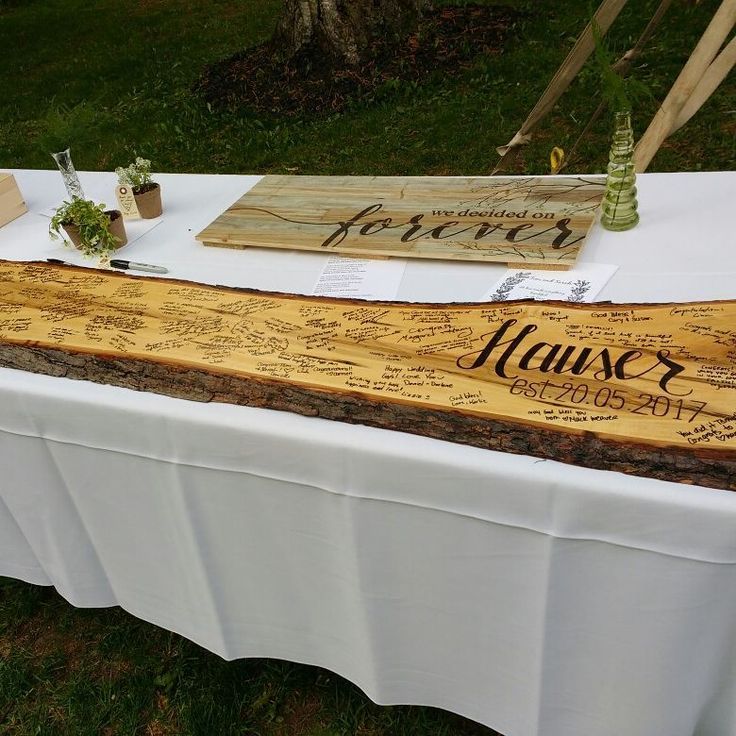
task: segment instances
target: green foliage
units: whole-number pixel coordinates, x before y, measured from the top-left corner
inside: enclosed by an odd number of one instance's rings
[[[611,109],[621,111],[631,111],[631,103],[627,92],[624,78],[614,70],[614,60],[604,40],[599,24],[593,19],[591,23],[595,43],[594,56],[599,71],[603,96]]]
[[[51,588],[42,588],[0,577],[0,734],[11,736],[82,736],[154,734],[184,736],[414,736],[496,736],[493,730],[438,709],[406,706],[382,707],[371,703],[356,686],[324,669],[270,659],[247,659],[228,662],[177,635],[138,620],[119,609],[76,609]]]
[[[84,200],[74,197],[70,202],[66,201],[58,208],[50,223],[49,232],[52,238],[57,239],[61,238],[66,244],[71,245],[64,233],[64,225],[73,225],[79,228],[80,240],[80,249],[86,257],[106,257],[119,246],[119,241],[110,231],[110,219],[105,210],[106,204],[96,204],[91,200]]]
[[[633,102],[647,96],[652,97],[648,87],[631,76],[624,76],[617,71],[616,63],[598,24],[595,19],[591,19],[591,25],[595,44],[594,57],[600,77],[602,95],[611,111],[631,111]]]
[[[134,193],[138,194],[148,186],[154,183],[151,177],[151,161],[140,157],[136,157],[135,161],[127,167],[119,167],[114,170],[118,178],[118,183],[122,186],[127,186],[131,187]]]
[[[0,24],[0,67],[11,71],[0,76],[0,168],[54,168],[49,153],[70,145],[77,170],[111,170],[143,150],[161,172],[411,175],[438,174],[476,175],[490,172],[497,160],[494,147],[507,142],[528,114],[588,20],[585,1],[569,0],[541,3],[530,0],[473,0],[485,4],[510,4],[529,12],[513,31],[502,54],[480,54],[472,64],[454,74],[437,74],[425,83],[392,81],[340,114],[286,120],[237,110],[222,112],[209,108],[190,91],[205,65],[268,39],[282,5],[281,0],[249,0],[194,3],[189,0],[127,4],[105,0],[86,4],[70,0],[10,2]],[[730,75],[688,125],[665,142],[649,168],[654,171],[721,170],[732,168],[736,155],[736,75]],[[674,3],[630,75],[646,83],[658,100],[663,99],[717,7],[717,0]],[[555,145],[569,151],[591,113],[601,86],[595,62],[587,65],[509,168],[508,173],[537,174],[549,171],[549,150]],[[606,36],[612,49],[629,49],[658,5],[660,0],[641,0],[627,4]],[[610,142],[610,120],[600,120],[579,147],[575,161],[567,166],[568,173],[604,171]],[[653,98],[633,99],[636,135],[659,107]],[[44,142],[61,131],[65,146]],[[125,38],[125,54],[110,54]],[[129,59],[136,59],[132,74]]]

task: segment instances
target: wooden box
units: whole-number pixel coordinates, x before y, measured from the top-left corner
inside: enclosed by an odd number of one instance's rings
[[[15,219],[27,211],[26,205],[18,188],[13,175],[0,172],[0,227]]]

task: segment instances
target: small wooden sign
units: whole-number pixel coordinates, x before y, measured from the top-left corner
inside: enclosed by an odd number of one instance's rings
[[[135,197],[130,187],[125,185],[121,185],[116,188],[116,195],[122,215],[126,219],[140,219],[140,214],[136,204]]]
[[[25,213],[27,209],[26,205],[14,179],[13,175],[0,172],[0,226],[4,225]]]
[[[601,203],[605,185],[604,177],[518,177],[512,178],[266,176],[196,237],[206,245],[239,248],[251,246],[294,249],[369,256],[477,261],[564,270],[573,267]]]
[[[196,400],[253,405],[408,432],[488,448],[664,479],[736,490],[736,301],[639,305],[512,302],[437,305],[347,300],[256,292],[163,279],[147,279],[77,267],[0,261],[0,365],[118,385]]]

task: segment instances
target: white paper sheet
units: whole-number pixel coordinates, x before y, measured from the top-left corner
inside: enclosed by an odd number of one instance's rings
[[[592,263],[594,264],[580,264],[568,271],[553,271],[508,269],[502,277],[484,296],[484,301],[502,301],[520,299],[555,300],[574,302],[592,302],[608,281],[618,269],[617,265]]]
[[[380,260],[376,259],[365,259],[337,256],[331,256],[327,262],[315,285],[312,295],[375,300],[392,300],[396,298],[407,263],[399,259]]]

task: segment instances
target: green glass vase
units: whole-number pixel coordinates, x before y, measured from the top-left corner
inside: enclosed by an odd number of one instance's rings
[[[615,112],[615,125],[607,170],[606,187],[602,205],[601,223],[605,229],[616,231],[623,231],[633,228],[639,221],[636,196],[637,192],[635,184],[636,176],[633,162],[634,140],[630,112]]]

